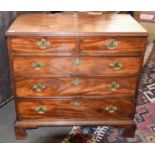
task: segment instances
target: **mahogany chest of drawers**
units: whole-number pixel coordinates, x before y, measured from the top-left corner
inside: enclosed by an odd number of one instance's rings
[[[16,116],[15,129],[16,137],[20,139],[26,137],[25,130],[29,128],[35,128],[43,126],[101,125],[112,125],[117,127],[124,128],[123,136],[133,136],[135,128],[134,117],[138,87],[139,87],[140,76],[147,37],[148,33],[130,15],[117,15],[109,14],[105,15],[93,14],[27,14],[18,16],[6,33],[8,40],[9,53],[16,108],[17,118]]]

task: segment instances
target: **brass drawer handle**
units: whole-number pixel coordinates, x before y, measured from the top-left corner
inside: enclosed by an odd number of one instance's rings
[[[108,83],[107,87],[110,88],[111,91],[114,91],[120,88],[120,84],[116,83],[117,82],[113,82],[109,84]]]
[[[72,101],[71,104],[73,106],[80,106],[81,104],[81,103],[76,101]]]
[[[117,111],[118,109],[118,107],[113,105],[110,105],[106,106],[105,110],[109,112],[107,113],[113,113]]]
[[[83,64],[85,63],[81,60],[79,59],[81,58],[76,58],[73,62],[74,65],[78,66]]]
[[[46,88],[44,84],[40,83],[37,83],[33,85],[33,89],[37,92],[41,92]]]
[[[112,68],[115,70],[120,70],[123,66],[123,64],[119,61],[115,61],[111,63],[110,66]]]
[[[36,107],[35,110],[38,114],[44,114],[48,109],[46,107],[38,106],[40,107]]]
[[[76,78],[72,80],[71,83],[73,86],[77,86],[81,83],[80,79]]]
[[[45,49],[51,46],[50,42],[45,39],[41,39],[40,41],[36,41],[38,42],[36,43],[39,48],[41,49]]]
[[[108,49],[113,49],[117,48],[118,44],[116,41],[117,40],[112,39],[110,40],[108,40],[105,45],[106,45]]]
[[[44,64],[43,63],[39,61],[36,61],[32,63],[32,68],[35,70],[41,70],[44,66]]]

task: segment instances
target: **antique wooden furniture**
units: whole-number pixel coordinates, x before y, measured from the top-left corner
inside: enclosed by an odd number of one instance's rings
[[[57,14],[53,15],[49,14],[32,14],[20,15],[13,23],[6,33],[8,37],[8,43],[12,76],[16,106],[17,118],[15,125],[16,138],[24,138],[26,128],[35,128],[43,126],[101,125],[112,125],[118,127],[124,128],[124,136],[134,136],[135,124],[133,120],[136,103],[137,91],[139,86],[140,76],[147,37],[148,33],[129,15],[117,15],[109,14],[105,15],[93,14],[71,14]]]

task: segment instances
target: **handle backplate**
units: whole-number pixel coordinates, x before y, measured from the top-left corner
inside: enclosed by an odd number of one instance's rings
[[[112,91],[114,91],[119,89],[120,88],[120,84],[115,82],[111,82],[113,83],[110,83],[106,86]]]
[[[43,69],[44,65],[45,64],[40,61],[36,61],[32,63],[32,68],[35,70],[39,70]]]
[[[107,113],[113,113],[117,111],[118,109],[118,107],[113,105],[110,105],[106,106],[105,110],[109,112]]]
[[[110,40],[108,40],[105,45],[106,45],[108,49],[113,49],[117,48],[118,44],[116,40],[112,39]]]
[[[41,92],[46,88],[45,84],[41,83],[37,83],[33,85],[33,89],[37,92]]]
[[[72,101],[71,104],[73,106],[80,106],[82,104],[80,102],[76,101]]]
[[[45,49],[51,46],[51,43],[49,41],[45,39],[40,39],[42,40],[37,41],[36,45],[37,43],[37,46],[41,49]]]
[[[112,68],[115,70],[118,70],[122,69],[123,65],[120,61],[115,61],[111,63],[110,66]]]
[[[38,106],[40,107],[36,107],[35,110],[38,114],[43,114],[48,110],[47,107],[46,107]]]

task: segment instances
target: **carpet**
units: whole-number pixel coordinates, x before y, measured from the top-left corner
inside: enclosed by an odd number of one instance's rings
[[[123,129],[115,128],[111,126],[74,126],[71,131],[66,137],[63,141],[65,143],[155,143],[155,44],[146,64],[144,64],[144,67],[142,75],[137,102],[136,113],[134,119],[136,123],[137,127],[134,138],[124,138],[122,135]]]

